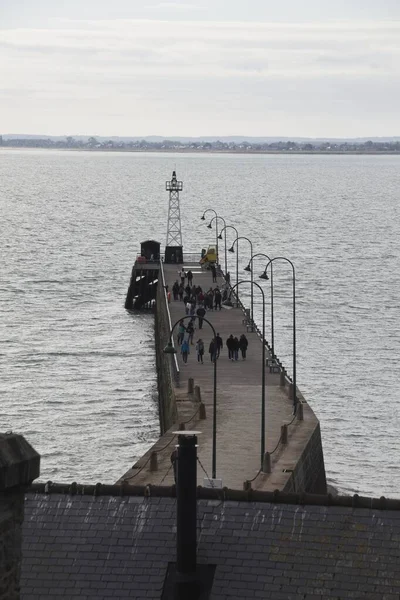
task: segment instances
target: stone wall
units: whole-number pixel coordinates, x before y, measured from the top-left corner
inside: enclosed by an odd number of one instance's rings
[[[304,449],[295,465],[292,473],[287,483],[282,490],[285,492],[304,492],[320,494],[325,494],[327,489],[325,469],[320,428],[319,422],[315,419],[316,423],[313,431],[309,437]]]
[[[4,492],[0,498],[0,600],[17,600],[19,597],[19,585],[21,561],[21,535],[23,518],[24,496],[22,492],[19,491],[15,492]]]
[[[12,433],[7,434],[0,434],[0,600],[16,600],[20,599],[19,586],[22,554],[21,545],[21,534],[24,515],[24,500],[25,488],[39,475],[40,457],[22,436]]]
[[[161,434],[164,434],[173,424],[176,420],[177,416],[176,402],[173,384],[174,372],[173,363],[174,359],[174,355],[164,353],[163,350],[169,340],[170,328],[168,305],[167,306],[162,270],[161,264],[159,281],[157,287],[155,318],[155,336],[156,342],[155,347],[156,355],[157,377],[159,405],[160,426]]]

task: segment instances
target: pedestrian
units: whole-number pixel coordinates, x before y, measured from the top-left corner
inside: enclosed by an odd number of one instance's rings
[[[201,306],[197,309],[196,313],[198,317],[198,328],[201,329],[202,329],[203,323],[203,319],[206,313],[205,308],[202,306]]]
[[[219,333],[217,333],[215,340],[216,341],[217,349],[217,358],[219,357],[220,353],[220,351],[223,347],[223,341]]]
[[[177,341],[178,345],[182,344],[183,340],[184,340],[184,336],[186,329],[185,324],[184,326],[184,321],[185,320],[181,319],[178,326],[178,332]]]
[[[203,364],[204,347],[204,343],[202,339],[200,337],[196,344],[197,360]]]
[[[184,286],[186,274],[184,269],[183,266],[180,272],[181,282]]]
[[[189,353],[190,355],[190,347],[188,341],[184,340],[181,346],[181,352],[183,361],[186,365],[188,358]]]
[[[204,298],[204,306],[206,310],[212,310],[212,297],[210,297],[207,293]]]
[[[179,290],[178,292],[180,301],[183,301],[184,291],[184,287],[181,283],[179,286]]]
[[[191,306],[190,311],[189,313],[191,317],[193,317],[195,316],[196,308],[196,303],[195,301],[191,301]]]
[[[193,338],[195,329],[194,327],[193,320],[190,320],[189,324],[187,326],[186,330],[186,334],[188,334],[188,337],[186,338],[188,342],[189,343],[193,345]]]
[[[214,339],[212,339],[209,346],[209,350],[210,358],[211,362],[215,362],[217,358],[217,348],[216,343]]]
[[[210,268],[212,276],[212,280],[214,282],[212,283],[217,282],[216,269],[215,265],[213,263]]]
[[[172,289],[174,300],[174,301],[178,300],[179,292],[179,284],[177,279],[173,285]]]
[[[191,286],[192,286],[193,276],[193,274],[191,270],[190,269],[187,273],[188,284]]]
[[[185,311],[186,315],[189,315],[190,310],[192,306],[191,302],[188,300],[185,305]]]
[[[239,341],[237,337],[234,337],[233,351],[234,355],[234,360],[236,361],[238,360],[239,346]]]
[[[239,342],[239,347],[241,351],[242,359],[245,360],[246,358],[246,354],[248,346],[248,341],[245,335],[243,333],[240,337]]]
[[[220,290],[217,288],[214,293],[215,310],[217,310],[218,307],[220,311],[221,309],[221,304],[222,298]]]
[[[228,357],[232,362],[234,359],[234,339],[232,333],[227,340],[226,342],[226,346],[228,350]]]

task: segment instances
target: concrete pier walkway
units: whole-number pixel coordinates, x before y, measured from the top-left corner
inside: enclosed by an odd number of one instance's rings
[[[261,468],[261,455],[260,451],[262,342],[256,332],[247,332],[242,309],[223,306],[220,311],[209,310],[206,315],[222,338],[224,343],[217,365],[217,422],[216,477],[222,479],[222,486],[242,490],[244,482],[255,477]],[[312,412],[305,412],[304,421],[293,420],[293,406],[286,389],[280,387],[280,375],[271,373],[266,368],[266,451],[272,452],[279,442],[282,424],[293,422],[289,429],[292,442],[285,446],[280,446],[273,456],[272,474],[267,475],[260,473],[252,484],[253,488],[266,490],[283,489],[290,473],[297,463],[302,449],[318,422]],[[178,356],[181,386],[175,390],[177,399],[179,420],[185,420],[185,415],[194,414],[184,410],[194,405],[187,402],[187,383],[189,378],[194,378],[194,384],[200,386],[202,400],[206,407],[206,419],[199,421],[197,417],[185,428],[200,430],[198,452],[199,460],[210,478],[212,473],[213,379],[213,367],[208,350],[213,334],[211,327],[204,322],[202,330],[196,329],[187,364],[183,363],[180,352]],[[175,443],[173,442],[158,454],[158,471],[152,472],[147,467],[139,472],[143,459],[121,479],[133,484],[173,484],[173,472],[169,459]],[[222,288],[225,282],[222,277],[217,277],[217,283],[213,283],[210,271],[202,271],[198,263],[184,264],[186,272],[190,269],[194,275],[193,282],[205,291],[217,285]],[[239,338],[244,332],[249,342],[246,360],[242,360],[239,351],[239,359],[236,363],[228,359],[228,352],[225,344],[230,334]],[[169,306],[172,324],[185,316],[184,302],[171,300]],[[179,265],[164,265],[165,281],[170,290],[177,279]],[[198,363],[194,345],[200,336],[205,344],[204,364]],[[167,434],[154,446],[154,451],[164,447],[172,437]],[[198,469],[198,485],[203,485],[206,476],[199,464]],[[174,333],[175,341],[178,327]]]

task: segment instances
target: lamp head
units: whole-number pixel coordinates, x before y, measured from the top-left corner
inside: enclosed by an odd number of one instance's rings
[[[235,251],[233,246],[232,245],[230,249],[229,247],[229,252],[234,253]]]
[[[203,217],[202,215],[201,220],[205,220],[205,217],[203,213]]]
[[[269,280],[269,278],[266,271],[265,271],[259,276],[261,279],[268,280]]]
[[[210,229],[212,229],[212,225],[211,222],[210,222],[207,227]]]
[[[171,339],[162,351],[166,354],[176,354],[177,352],[173,345]]]
[[[221,232],[218,236],[219,237],[217,238],[222,240],[223,238]]]
[[[250,263],[244,268],[245,271],[250,272],[251,272],[251,268]]]

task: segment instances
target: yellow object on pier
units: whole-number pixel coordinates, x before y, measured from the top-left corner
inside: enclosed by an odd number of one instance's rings
[[[201,257],[200,262],[201,265],[207,267],[217,262],[217,255],[215,245],[210,245],[206,251],[206,249],[202,249]]]

